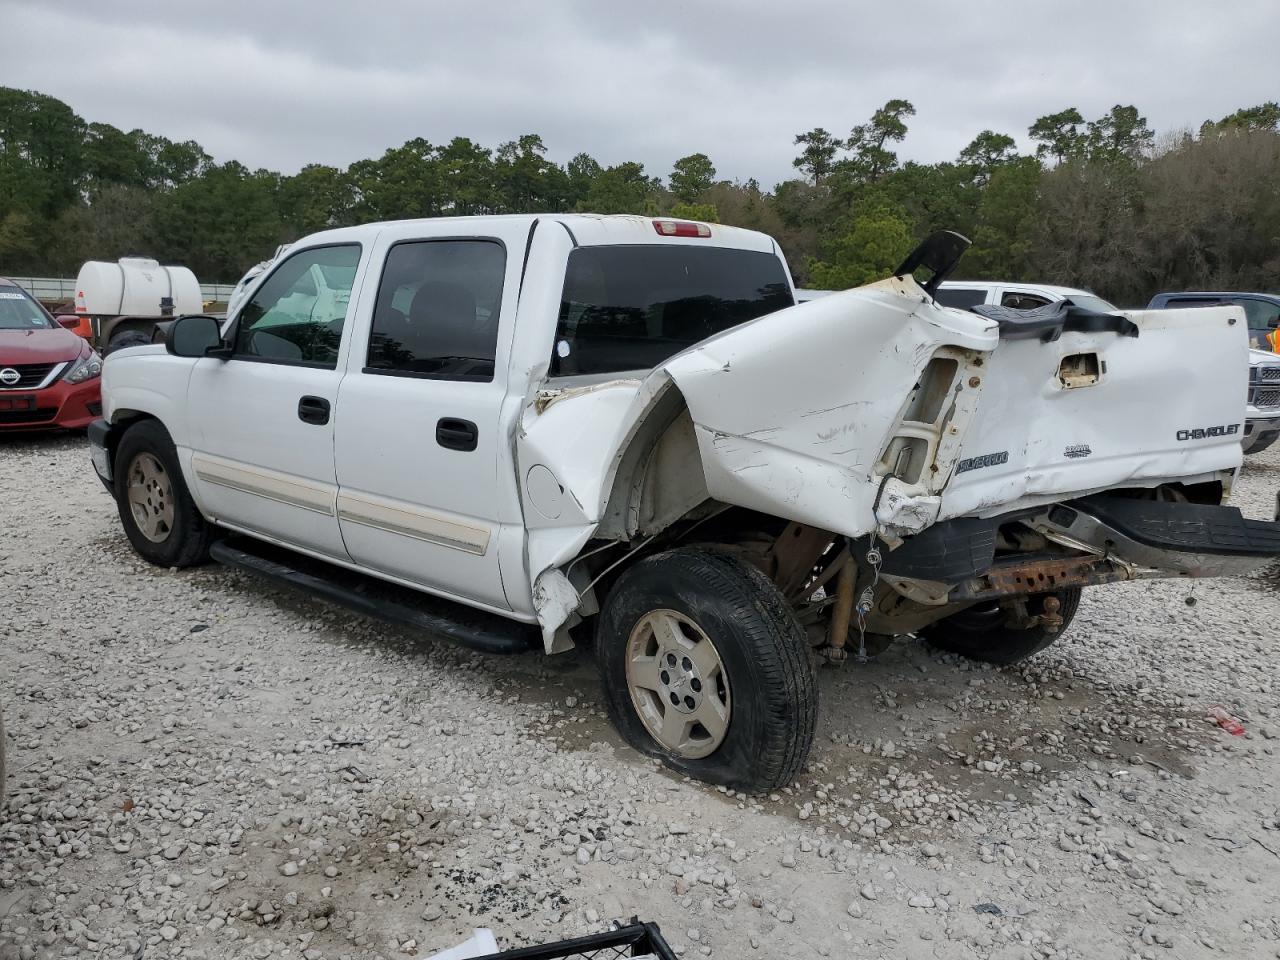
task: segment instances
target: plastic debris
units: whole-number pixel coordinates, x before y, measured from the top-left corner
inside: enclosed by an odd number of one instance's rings
[[[1242,736],[1246,732],[1243,723],[1221,706],[1215,706],[1209,709],[1208,715],[1224,730],[1234,736]]]

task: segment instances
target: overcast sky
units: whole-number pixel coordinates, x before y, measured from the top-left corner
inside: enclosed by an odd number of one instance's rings
[[[841,137],[889,98],[908,98],[918,109],[899,155],[928,162],[951,158],[984,127],[1024,138],[1034,118],[1073,105],[1092,118],[1118,103],[1135,103],[1157,131],[1186,127],[1280,95],[1280,3],[1270,0],[1049,3],[1036,0],[856,3],[821,0],[647,0],[536,0],[529,2],[390,0],[284,2],[280,0],[0,0],[0,85],[36,89],[64,100],[85,119],[200,142],[215,158],[292,172],[311,161],[343,166],[420,135],[436,144],[464,134],[490,147],[528,132],[541,134],[555,161],[585,150],[606,165],[632,159],[662,177],[681,155],[705,151],[725,178],[758,178],[765,186],[793,175],[794,135],[820,125]]]

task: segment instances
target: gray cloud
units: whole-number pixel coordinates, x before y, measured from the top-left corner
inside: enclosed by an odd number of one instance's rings
[[[442,3],[407,0],[186,3],[156,0],[10,2],[0,3],[6,38],[0,83],[39,90],[63,99],[85,118],[201,142],[215,157],[292,172],[309,161],[344,165],[420,135],[435,143],[463,134],[491,146],[529,131],[540,133],[557,161],[584,150],[606,164],[634,159],[663,176],[676,158],[698,150],[710,154],[722,176],[774,182],[792,175],[793,136],[818,125],[842,136],[890,97],[909,98],[918,110],[900,155],[925,161],[951,158],[984,127],[1021,137],[1035,117],[1073,105],[1093,117],[1116,103],[1135,103],[1157,130],[1186,127],[1274,97],[1273,66],[1280,11],[1271,0],[1238,0],[1230,5],[1184,0],[1069,3],[920,0],[911,4],[858,4],[808,0],[695,0],[624,4],[602,0]]]

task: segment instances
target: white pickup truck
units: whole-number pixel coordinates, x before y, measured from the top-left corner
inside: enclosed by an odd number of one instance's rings
[[[917,633],[942,649],[1006,664],[1045,648],[1069,624],[1084,586],[1150,576],[1207,576],[1249,570],[1280,553],[1280,525],[1249,521],[1223,503],[1240,462],[1246,338],[1238,307],[1104,314],[1058,304],[1029,312],[984,306],[990,316],[940,306],[932,296],[967,244],[953,233],[930,237],[891,279],[800,305],[777,243],[761,233],[684,221],[576,214],[405,221],[327,231],[300,240],[260,278],[227,320],[189,315],[168,328],[166,343],[119,351],[104,366],[103,419],[90,427],[91,454],[136,551],[154,564],[182,567],[213,557],[486,650],[558,650],[593,641],[611,717],[630,742],[694,777],[753,791],[793,782],[805,763],[816,720],[815,662],[881,649],[890,638]]]

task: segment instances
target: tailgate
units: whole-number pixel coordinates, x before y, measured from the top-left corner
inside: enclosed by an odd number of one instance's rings
[[[1137,337],[1110,332],[1064,332],[1056,341],[1002,339],[990,358],[977,413],[965,435],[960,460],[945,491],[939,518],[1003,512],[1011,508],[1122,486],[1150,486],[1166,480],[1202,478],[1219,471],[1237,468],[1242,461],[1241,432],[1246,403],[1248,360],[1247,334],[1239,307],[1126,312],[1138,329]]]

